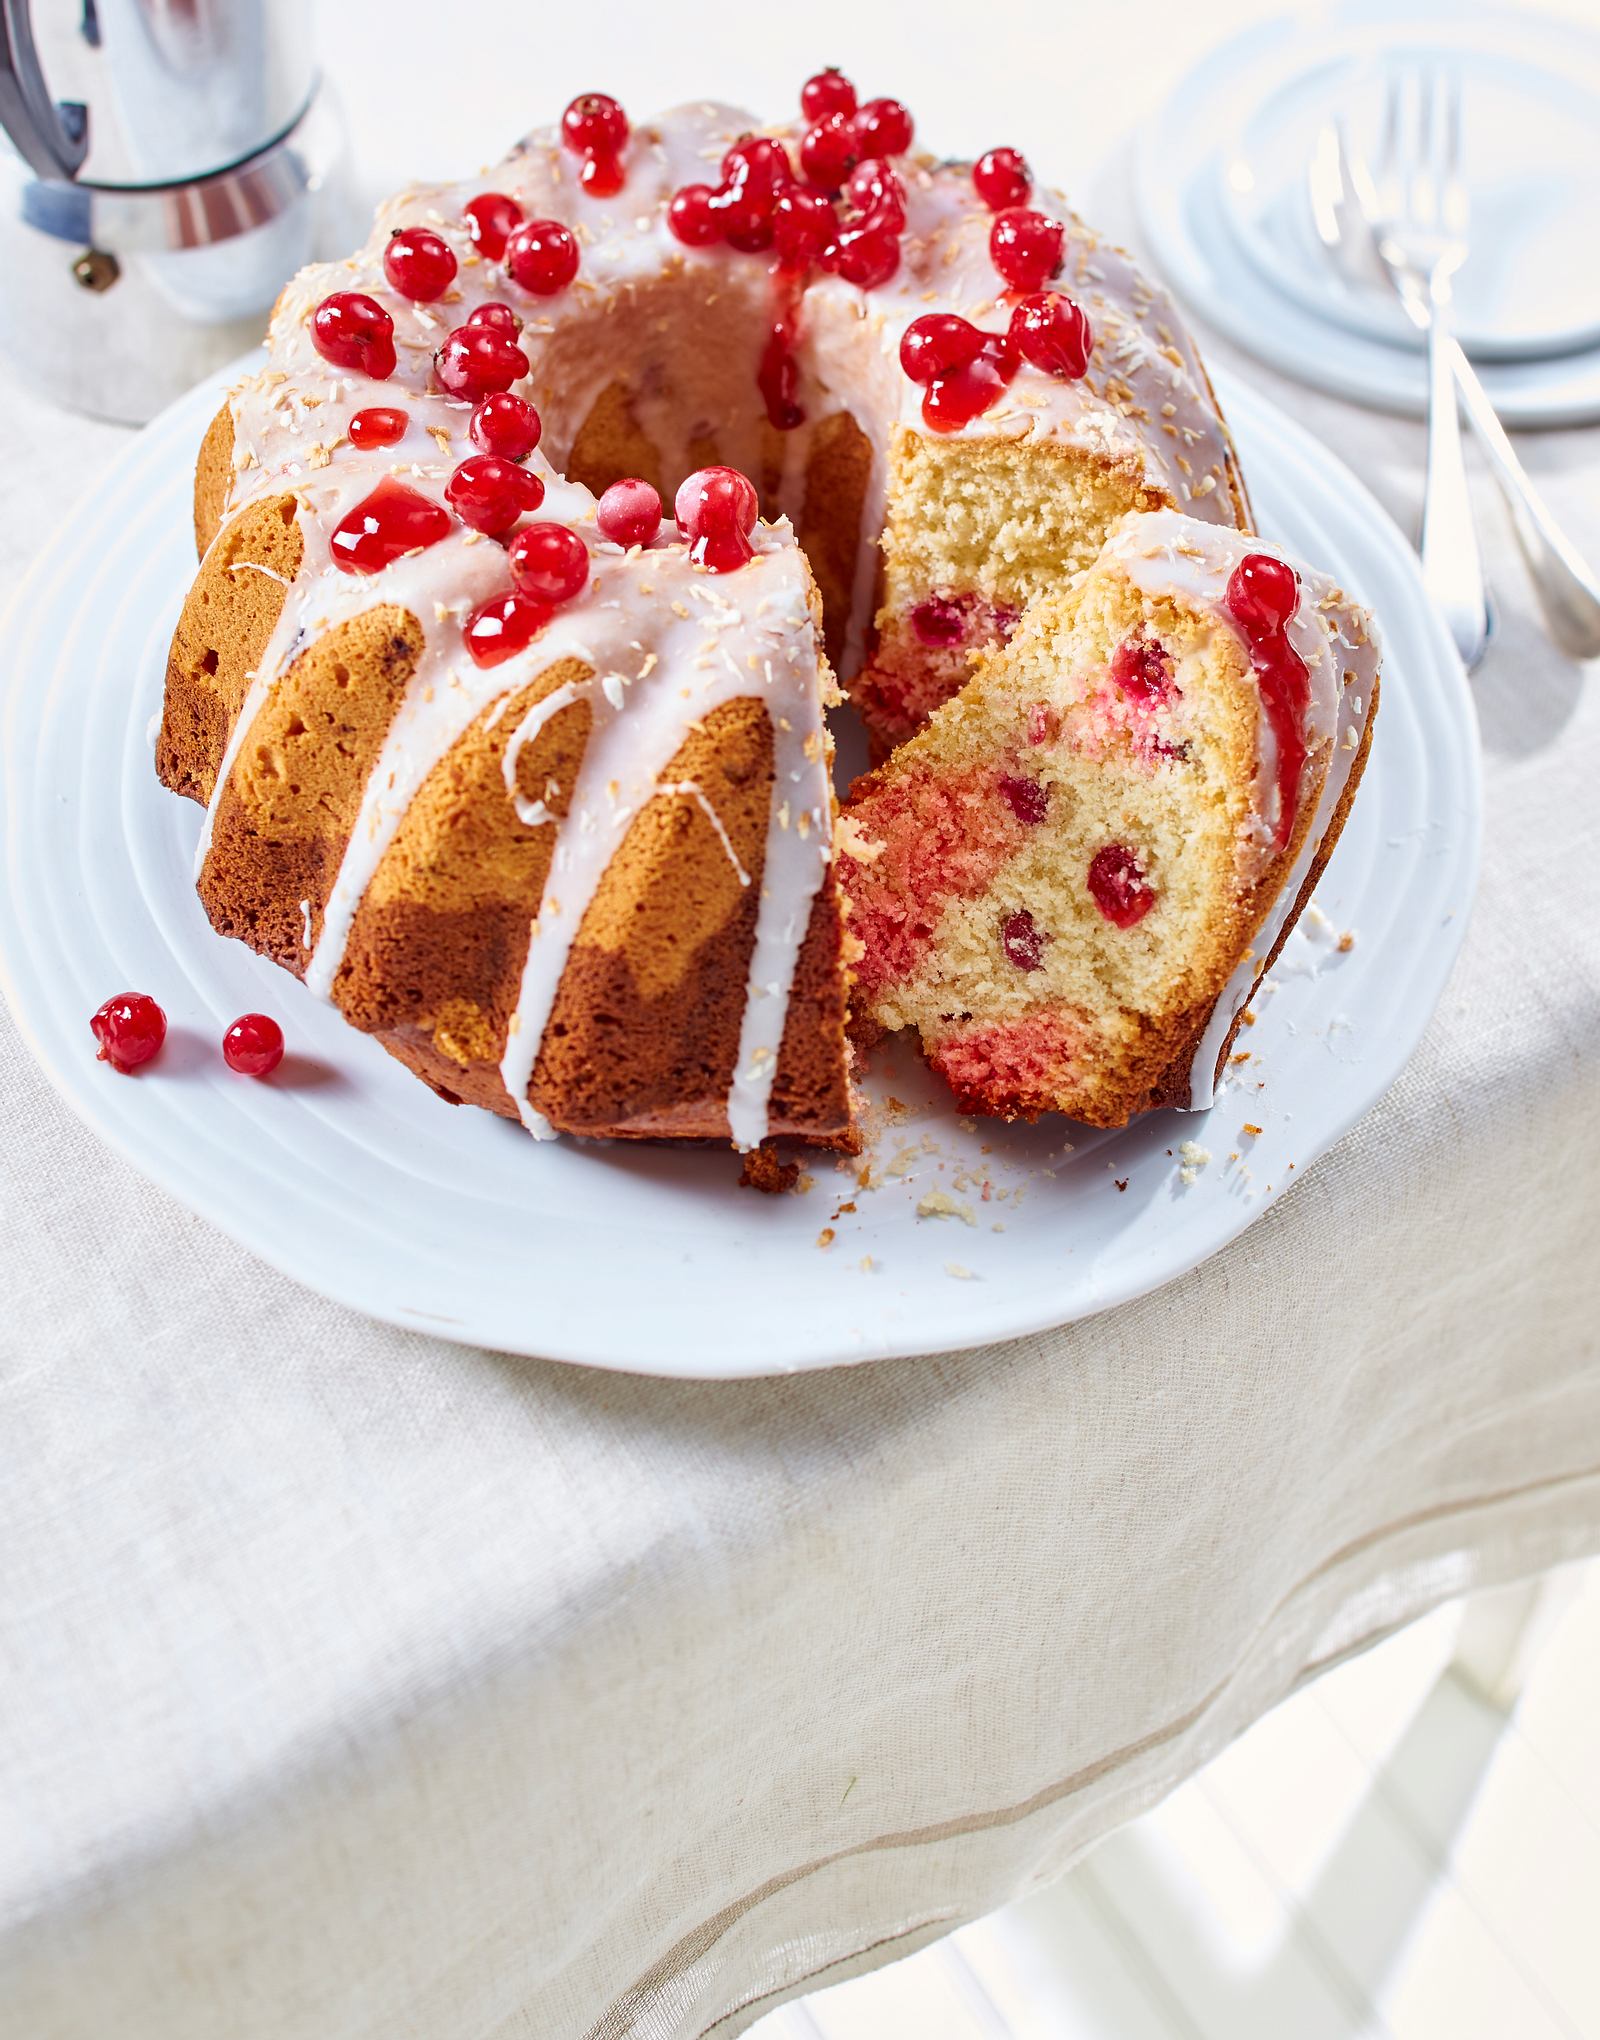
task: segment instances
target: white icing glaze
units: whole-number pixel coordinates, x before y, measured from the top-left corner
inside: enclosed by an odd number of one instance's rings
[[[666,202],[686,182],[716,182],[726,146],[756,125],[738,111],[702,103],[634,130],[623,192],[612,200],[587,196],[556,128],[536,131],[502,163],[461,184],[410,189],[382,207],[366,246],[349,260],[304,270],[279,299],[269,335],[271,367],[234,394],[234,510],[286,491],[298,497],[305,558],[232,731],[197,855],[203,870],[222,789],[259,711],[295,656],[313,637],[382,603],[407,609],[422,629],[422,653],[371,775],[308,963],[307,984],[330,997],[361,900],[425,776],[479,714],[503,712],[507,698],[560,658],[582,659],[593,732],[564,823],[517,795],[525,825],[559,827],[546,900],[535,923],[502,1073],[526,1123],[545,1131],[525,1097],[562,968],[604,867],[694,722],[721,703],[752,694],[766,702],[775,737],[776,776],[746,1010],[728,1112],[739,1145],[760,1140],[798,951],[831,841],[827,756],[806,577],[786,525],[762,529],[756,559],[723,586],[691,569],[670,525],[644,556],[596,545],[592,583],[519,657],[484,671],[466,656],[461,628],[473,608],[509,585],[502,548],[463,530],[373,576],[344,576],[329,560],[331,530],[385,474],[439,501],[455,464],[475,451],[466,431],[472,407],[430,387],[431,358],[449,330],[491,297],[514,303],[533,368],[520,388],[541,410],[545,441],[527,465],[547,486],[541,515],[593,533],[594,499],[556,467],[624,361],[636,420],[658,450],[668,486],[693,464],[692,443],[714,433],[721,459],[758,474],[767,437],[753,377],[772,311],[766,261],[725,249],[687,250],[669,233]],[[895,428],[920,429],[920,392],[898,368],[899,335],[935,303],[997,331],[1005,318],[987,248],[990,219],[964,167],[906,161],[908,220],[898,275],[871,294],[824,276],[805,292],[796,353],[807,425],[783,436],[779,503],[797,515],[812,430],[842,408],[854,415],[873,449],[847,636],[846,668],[859,661],[871,622]],[[1103,454],[1208,517],[1232,518],[1228,450],[1203,374],[1169,302],[1047,192],[1032,203],[1068,223],[1064,284],[1089,311],[1098,342],[1088,378],[1066,383],[1024,364],[1003,401],[962,436],[1064,442]],[[567,220],[582,246],[578,280],[555,298],[531,299],[473,250],[462,208],[489,189],[515,196],[527,216]],[[385,383],[329,368],[310,341],[311,312],[336,290],[368,292],[392,314],[399,368]],[[451,244],[462,266],[445,302],[415,306],[387,287],[381,255],[390,232],[425,224]],[[360,451],[347,438],[352,415],[374,404],[405,407],[411,422],[398,445]],[[662,289],[671,290],[675,322],[702,320],[700,339],[676,337],[670,378],[649,372],[665,347]],[[553,696],[519,729],[508,762],[551,713]],[[748,400],[727,398],[736,377],[747,379]]]
[[[1291,642],[1306,665],[1311,686],[1304,724],[1307,749],[1300,793],[1316,785],[1315,805],[1296,856],[1254,938],[1252,952],[1242,960],[1217,1001],[1194,1055],[1190,1084],[1190,1109],[1202,1109],[1214,1102],[1218,1063],[1230,1031],[1288,921],[1350,775],[1369,716],[1381,652],[1370,621],[1329,578],[1291,562],[1300,580],[1300,599],[1287,627]],[[1114,565],[1148,595],[1177,595],[1208,611],[1216,625],[1244,638],[1224,602],[1228,579],[1241,561],[1254,552],[1288,560],[1282,548],[1258,538],[1165,511],[1125,517],[1107,540],[1099,566]],[[1279,813],[1276,742],[1264,710],[1257,717],[1257,769],[1247,839],[1241,846],[1241,870],[1247,882],[1265,866]]]

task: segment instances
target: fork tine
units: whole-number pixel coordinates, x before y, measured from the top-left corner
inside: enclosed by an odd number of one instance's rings
[[[1442,166],[1442,189],[1445,221],[1452,231],[1465,234],[1469,209],[1467,188],[1462,174],[1463,152],[1463,93],[1459,68],[1452,62],[1442,68],[1443,119],[1444,135]]]
[[[1400,158],[1400,137],[1403,109],[1403,75],[1397,67],[1389,66],[1384,72],[1384,97],[1375,170],[1381,185],[1387,187],[1396,174]]]
[[[1432,228],[1439,221],[1438,184],[1435,172],[1438,129],[1434,71],[1426,60],[1417,60],[1411,70],[1414,129],[1410,154],[1410,197],[1407,209],[1410,219],[1419,226]]]
[[[1445,149],[1444,172],[1447,181],[1453,181],[1459,176],[1462,158],[1462,95],[1459,71],[1454,64],[1446,64],[1441,73],[1444,102]]]

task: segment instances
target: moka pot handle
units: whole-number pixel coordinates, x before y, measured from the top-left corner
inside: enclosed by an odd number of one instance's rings
[[[26,163],[43,179],[73,181],[88,155],[88,109],[80,103],[53,101],[39,66],[30,22],[30,0],[0,0],[0,124]]]

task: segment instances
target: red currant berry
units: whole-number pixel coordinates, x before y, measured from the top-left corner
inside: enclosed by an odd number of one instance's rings
[[[550,521],[526,526],[511,543],[509,556],[512,577],[519,593],[555,606],[572,600],[586,588],[590,575],[590,556],[582,538],[568,526]]]
[[[628,120],[619,102],[607,94],[593,92],[579,95],[566,107],[561,124],[564,141],[569,149],[581,153],[615,154],[627,144],[630,132]]]
[[[1016,370],[1016,355],[1007,335],[987,335],[979,352],[967,363],[934,378],[925,391],[921,407],[925,423],[934,431],[953,433],[993,407],[1008,386]]]
[[[1149,885],[1136,853],[1126,845],[1112,842],[1097,851],[1089,866],[1087,885],[1098,909],[1107,920],[1121,929],[1129,929],[1141,921],[1156,903],[1156,893]]]
[[[271,1017],[258,1013],[249,1013],[234,1021],[223,1036],[222,1053],[229,1068],[239,1074],[254,1077],[263,1077],[271,1073],[283,1059],[284,1039],[280,1025]]]
[[[371,407],[355,413],[349,422],[346,432],[352,445],[363,450],[379,449],[393,445],[403,438],[408,428],[409,416],[404,409],[392,407]]]
[[[475,400],[505,389],[530,370],[528,358],[514,340],[490,326],[481,324],[464,326],[450,333],[435,355],[435,374],[442,388],[452,396]]]
[[[739,252],[761,253],[772,247],[775,235],[774,225],[775,199],[773,192],[744,184],[724,188],[715,195],[714,205],[722,238]]]
[[[905,192],[903,184],[889,163],[883,158],[874,157],[863,160],[852,174],[846,186],[846,199],[875,226],[892,226],[897,233],[905,225]]]
[[[990,257],[1004,281],[1014,289],[1030,292],[1040,291],[1061,268],[1064,248],[1064,226],[1035,211],[1014,207],[997,214],[990,232]]]
[[[889,227],[869,222],[866,226],[842,232],[829,258],[829,266],[846,281],[864,290],[869,290],[888,282],[898,270],[900,259],[900,243],[898,233]]]
[[[649,546],[658,534],[662,518],[661,498],[655,488],[642,479],[628,478],[613,483],[600,497],[597,508],[597,524],[603,537],[624,547]]]
[[[831,113],[809,128],[800,143],[800,160],[804,175],[813,186],[830,195],[840,190],[863,154],[850,118],[842,113]]]
[[[981,352],[987,336],[965,319],[951,313],[932,313],[914,320],[902,336],[899,351],[900,364],[911,381],[924,385],[967,365]]]
[[[523,321],[507,303],[490,300],[479,306],[469,314],[465,323],[469,327],[486,327],[515,341],[522,328]]]
[[[1002,949],[1008,961],[1020,971],[1031,972],[1043,967],[1045,946],[1049,938],[1038,926],[1033,917],[1026,909],[1017,909],[1003,919],[1000,932]]]
[[[992,212],[1025,205],[1033,186],[1028,164],[1018,150],[1003,147],[987,151],[973,168],[973,182],[979,196]]]
[[[393,321],[389,313],[364,293],[339,291],[322,301],[313,315],[311,331],[316,352],[332,365],[383,380],[394,374],[397,363]]]
[[[329,542],[333,563],[345,573],[377,573],[402,556],[425,549],[447,536],[453,527],[449,513],[438,503],[391,477],[386,477],[336,525]]]
[[[774,195],[794,181],[793,169],[786,150],[781,142],[768,137],[747,136],[727,149],[721,167],[724,186],[745,186]]]
[[[595,197],[613,197],[622,189],[626,177],[621,158],[629,138],[629,124],[620,103],[603,93],[589,93],[574,99],[563,114],[562,131],[567,147],[585,158],[579,180],[585,190]]]
[[[729,571],[743,565],[754,555],[750,537],[758,517],[759,503],[755,489],[746,476],[731,467],[715,466],[696,471],[681,484],[675,499],[675,518],[680,529],[690,541],[690,560],[715,572]]]
[[[392,232],[383,254],[383,266],[386,278],[398,293],[414,302],[430,302],[440,297],[456,277],[458,266],[455,254],[439,235],[425,228],[412,227]]]
[[[1027,826],[1036,826],[1044,821],[1048,811],[1049,801],[1048,790],[1036,780],[1009,774],[1001,774],[998,781],[999,792],[1019,822]]]
[[[1246,556],[1230,576],[1225,595],[1225,607],[1247,632],[1261,637],[1282,630],[1294,613],[1299,599],[1299,578],[1293,566],[1273,556],[1258,553]]]
[[[876,98],[865,103],[854,116],[855,133],[862,154],[866,156],[892,156],[906,153],[911,147],[914,131],[911,116],[901,103],[891,98]]]
[[[668,225],[675,237],[686,246],[703,247],[716,243],[722,237],[722,223],[715,204],[716,194],[709,185],[692,184],[682,188],[673,196],[668,209]]]
[[[463,460],[454,471],[444,491],[449,505],[464,522],[489,536],[499,536],[510,530],[522,515],[536,510],[544,500],[543,480],[513,462],[490,453],[480,453]]]
[[[525,222],[510,235],[505,252],[506,268],[517,284],[534,295],[551,296],[570,286],[579,269],[579,248],[575,237],[565,225],[550,218]]]
[[[524,217],[522,208],[515,200],[504,194],[491,192],[478,195],[465,206],[464,213],[470,235],[480,255],[487,261],[498,262],[503,256],[507,239]]]
[[[814,123],[836,113],[851,117],[857,109],[857,93],[851,81],[835,67],[829,67],[808,79],[802,87],[800,98],[801,111],[808,122]]]
[[[910,623],[919,641],[930,648],[943,649],[963,641],[967,635],[968,625],[964,606],[957,600],[947,596],[930,595],[914,606],[910,613]]]
[[[780,194],[774,207],[772,221],[774,247],[785,269],[800,271],[819,259],[837,234],[837,222],[832,206],[821,193],[797,186]]]
[[[1126,696],[1143,704],[1158,706],[1167,702],[1179,691],[1173,677],[1173,658],[1157,640],[1143,637],[1125,639],[1115,648],[1110,664],[1111,676]]]
[[[542,427],[539,413],[528,400],[504,390],[485,397],[474,410],[469,427],[470,437],[482,451],[518,463],[527,459],[539,443]]]
[[[1086,374],[1093,343],[1092,327],[1084,311],[1066,294],[1054,291],[1027,296],[1014,309],[1009,326],[1010,336],[1025,359],[1050,374],[1063,379],[1080,379]]]
[[[549,604],[517,593],[506,593],[487,600],[471,614],[463,631],[468,652],[478,666],[487,668],[498,665],[522,652],[548,623],[553,612]]]
[[[151,996],[138,993],[124,993],[107,1000],[91,1017],[90,1028],[99,1045],[97,1059],[108,1063],[116,1070],[126,1074],[152,1059],[164,1043],[167,1025],[164,1011]]]

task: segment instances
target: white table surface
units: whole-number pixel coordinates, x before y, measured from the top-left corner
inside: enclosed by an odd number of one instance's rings
[[[1497,503],[1478,490],[1503,627],[1476,684],[1487,766],[1486,872],[1466,951],[1425,1045],[1386,1102],[1232,1250],[1160,1295],[1070,1331],[987,1351],[722,1388],[608,1378],[462,1350],[368,1324],[299,1290],[145,1184],[61,1109],[0,1015],[0,1239],[0,2035],[216,2040],[730,2035],[782,1993],[897,1953],[1047,1876],[1189,1772],[1300,1677],[1445,1597],[1600,1548],[1599,1218],[1600,1214],[1600,686],[1541,640]],[[604,59],[579,48],[595,24],[468,0],[451,8],[445,65],[436,8],[323,9],[325,45],[374,184],[492,156],[510,131],[597,83],[642,106],[703,92],[778,106],[817,60],[899,93],[952,152],[1013,138],[1113,229],[1129,229],[1113,146],[1195,48],[1236,22],[1165,0],[1139,10],[1139,31],[1032,29],[1056,10],[987,8],[921,7],[916,30],[831,4],[755,27],[747,10],[612,9]],[[120,433],[14,393],[0,413],[0,598]],[[1422,433],[1258,374],[1260,384],[1342,452],[1404,525],[1417,511]],[[1590,557],[1600,556],[1600,431],[1530,440],[1524,455]]]

